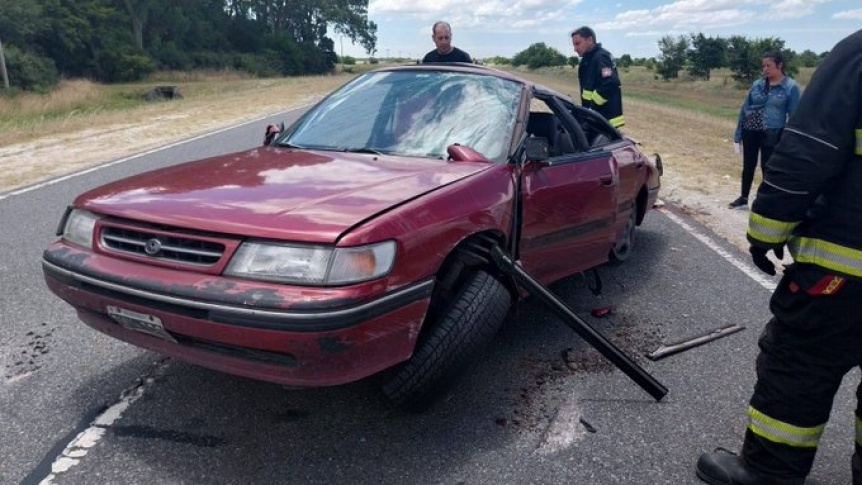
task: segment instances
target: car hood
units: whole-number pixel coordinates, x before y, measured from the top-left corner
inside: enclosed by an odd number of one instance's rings
[[[90,191],[77,198],[75,205],[92,212],[158,224],[237,235],[314,242],[334,242],[340,234],[362,221],[403,202],[491,167],[489,163],[463,162],[332,152],[262,148],[196,161],[127,178]]]

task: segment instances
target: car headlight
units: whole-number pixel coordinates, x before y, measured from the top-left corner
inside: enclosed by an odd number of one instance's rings
[[[390,241],[357,247],[343,248],[316,246],[293,246],[267,242],[254,241],[243,243],[232,258],[225,272],[228,275],[253,279],[303,285],[339,285],[355,283],[369,280],[383,276],[391,270],[395,258],[396,246],[395,241]]]
[[[101,217],[89,212],[78,209],[72,209],[65,219],[65,223],[63,227],[62,239],[70,243],[90,249],[93,247],[94,229],[96,223]]]

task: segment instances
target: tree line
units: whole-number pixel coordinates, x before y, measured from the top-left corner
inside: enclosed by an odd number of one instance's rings
[[[336,61],[334,34],[342,35],[373,53],[376,47],[377,25],[367,17],[368,0],[0,0],[0,44],[4,49],[8,78],[12,87],[25,90],[47,91],[62,77],[87,78],[106,83],[136,81],[157,70],[234,69],[262,76],[316,74],[331,71]]]
[[[686,72],[694,79],[709,80],[712,69],[729,68],[733,79],[746,86],[760,75],[762,55],[766,53],[780,53],[785,61],[785,68],[791,75],[797,73],[800,67],[816,67],[828,52],[817,54],[810,50],[799,53],[785,47],[785,41],[779,38],[765,38],[751,39],[737,35],[728,38],[716,37],[707,37],[701,33],[676,36],[663,36],[657,43],[660,51],[658,58],[633,58],[626,53],[615,59],[618,67],[643,66],[653,70],[665,80],[679,77],[680,72]],[[569,65],[576,67],[580,61],[576,56],[566,57],[555,48],[540,42],[532,45],[509,58],[498,56],[486,59],[488,63],[504,65],[526,66],[531,69]]]
[[[829,52],[817,54],[810,50],[799,53],[785,47],[785,41],[775,37],[752,39],[737,35],[728,38],[716,37],[706,37],[701,33],[675,37],[668,35],[658,40],[658,46],[661,52],[656,62],[656,71],[665,80],[678,77],[680,72],[684,70],[695,79],[709,80],[711,71],[720,68],[729,68],[734,79],[743,84],[748,84],[761,75],[761,61],[764,54],[779,54],[783,57],[785,70],[792,75],[798,73],[799,67],[816,67]]]

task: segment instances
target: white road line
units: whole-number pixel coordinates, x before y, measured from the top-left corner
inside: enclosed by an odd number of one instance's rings
[[[147,155],[178,146],[234,129],[240,126],[261,122],[262,120],[294,111],[303,109],[313,105],[310,103],[305,105],[300,106],[281,112],[268,115],[236,125],[232,125],[221,129],[150,150],[127,157],[93,167],[33,185],[29,186],[4,194],[0,194],[0,201],[4,200],[10,197],[20,195],[62,182],[87,174],[91,173],[139,158]]]
[[[148,369],[140,383],[122,392],[118,401],[95,418],[88,428],[80,433],[68,444],[60,455],[52,462],[50,475],[40,481],[39,485],[52,485],[57,477],[80,463],[87,454],[89,449],[95,446],[103,437],[106,431],[115,422],[121,418],[123,412],[127,410],[131,404],[143,396],[145,390],[155,382],[156,378],[162,375],[168,363],[168,359],[163,359],[155,364],[154,368]]]
[[[701,233],[683,220],[678,216],[667,210],[659,210],[667,217],[708,247],[756,282],[768,290],[772,291],[776,288],[777,284],[757,269],[742,261],[724,249],[709,237]]]

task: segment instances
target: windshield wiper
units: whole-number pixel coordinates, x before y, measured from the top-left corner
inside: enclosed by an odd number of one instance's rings
[[[299,146],[286,142],[282,142],[278,143],[274,143],[271,145],[280,148],[301,149],[305,148],[300,146]]]
[[[379,155],[385,155],[387,154],[376,149],[367,147],[358,147],[356,148],[342,148],[341,150],[345,152],[352,153],[361,153]]]

